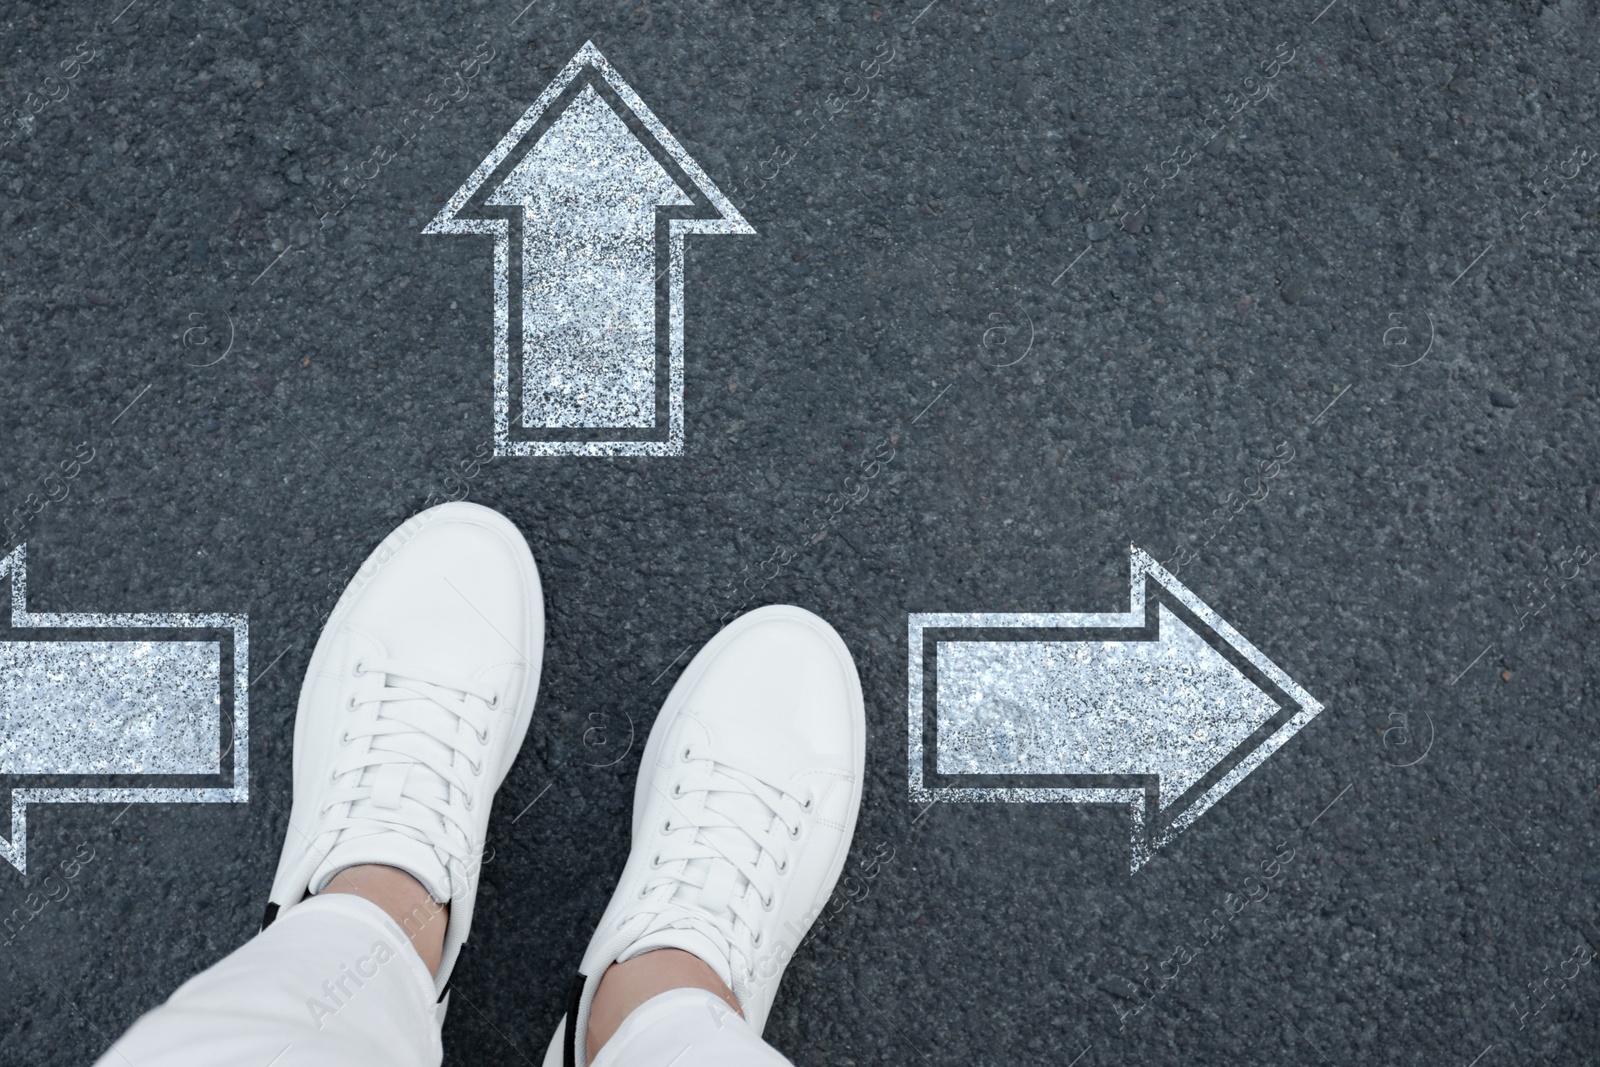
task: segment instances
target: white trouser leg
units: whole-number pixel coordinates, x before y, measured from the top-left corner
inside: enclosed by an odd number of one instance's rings
[[[98,1062],[97,1067],[171,1067],[202,1064],[216,1067],[438,1067],[442,1059],[433,979],[398,925],[375,904],[353,895],[325,893],[285,911],[268,929],[179,988],[166,1003],[145,1014]]]
[[[703,989],[675,989],[652,998],[631,1013],[594,1059],[591,1067],[792,1067],[791,1062],[766,1043],[716,995]]]

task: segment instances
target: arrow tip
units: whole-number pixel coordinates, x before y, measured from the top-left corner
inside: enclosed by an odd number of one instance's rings
[[[718,214],[715,218],[676,219],[676,233],[755,234],[754,228],[608,62],[591,39],[581,47],[483,162],[423,229],[424,234],[461,233],[505,235],[504,220],[459,217],[499,165],[522,143],[523,139],[561,95],[576,80],[590,70],[598,74],[667,155],[677,164],[686,178],[709,202]]]
[[[693,202],[592,84],[586,85],[486,200],[487,205],[520,207],[563,216],[581,216],[588,229],[636,226],[639,215],[663,206],[693,206]]]

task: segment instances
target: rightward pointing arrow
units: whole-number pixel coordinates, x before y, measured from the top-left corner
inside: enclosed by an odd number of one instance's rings
[[[1119,613],[952,613],[910,615],[910,788],[912,800],[1128,803],[1133,813],[1132,871],[1140,867],[1321,711],[1322,706],[1146,553],[1131,550],[1130,611]]]
[[[495,438],[497,455],[677,455],[683,452],[683,304],[685,236],[691,233],[754,233],[748,223],[591,43],[587,42],[423,232],[495,235]],[[714,216],[681,217],[698,203],[663,162],[677,169]],[[674,213],[665,218],[665,270],[658,267],[658,220],[668,208]],[[666,395],[657,388],[660,340],[666,339]],[[666,323],[657,321],[658,286],[665,291]],[[512,352],[513,318],[520,322],[519,346]],[[521,242],[511,241],[515,226],[521,226]],[[643,140],[626,119],[637,120]]]
[[[26,871],[26,814],[29,803],[240,802],[248,801],[247,616],[217,614],[160,614],[38,613],[27,610],[25,544],[0,559],[0,579],[10,579],[11,593],[10,627],[0,627],[0,785],[10,788],[11,840],[0,842],[0,854],[21,871]],[[102,639],[95,631],[116,631]],[[232,769],[224,771],[224,752]]]

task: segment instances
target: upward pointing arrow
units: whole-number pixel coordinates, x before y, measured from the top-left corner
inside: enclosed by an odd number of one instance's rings
[[[587,85],[487,200],[488,205],[521,207],[524,216],[522,264],[522,424],[528,427],[649,427],[655,424],[655,212],[658,207],[694,205],[591,85]]]
[[[951,613],[910,615],[910,786],[913,801],[941,800],[1128,803],[1134,818],[1131,867],[1136,871],[1322,710],[1321,706],[1260,651],[1144,552],[1131,548],[1130,611],[1121,613]]]
[[[591,43],[587,42],[422,232],[495,235],[495,446],[497,455],[677,455],[683,453],[683,328],[684,242],[689,233],[755,233],[747,222]],[[666,268],[658,271],[657,232],[661,209],[691,209],[703,201],[715,215],[665,218]],[[657,397],[659,339],[666,334],[667,395]],[[645,142],[649,140],[673,164],[699,198],[692,196]],[[664,276],[667,321],[657,322],[658,287]],[[520,320],[520,343],[513,361],[512,313]],[[518,255],[513,258],[512,222],[523,229]],[[517,218],[496,217],[493,208],[517,208]],[[537,127],[539,132],[520,159],[515,154]],[[463,217],[475,203],[487,217]],[[593,439],[602,430],[617,431],[613,440]],[[644,140],[630,127],[625,116],[638,120]],[[659,425],[658,406],[666,410],[666,426]],[[513,394],[521,413],[511,419]]]
[[[0,580],[9,579],[11,594],[10,628],[0,627],[0,790],[10,789],[11,837],[0,843],[0,855],[25,873],[27,837],[26,814],[29,803],[248,802],[248,621],[244,615],[148,613],[124,614],[29,612],[26,602],[26,545],[0,559]],[[224,701],[232,708],[230,742],[223,749]]]

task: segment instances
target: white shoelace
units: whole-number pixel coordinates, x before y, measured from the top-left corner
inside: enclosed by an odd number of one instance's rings
[[[339,741],[344,750],[330,775],[332,788],[320,812],[320,832],[371,833],[393,831],[434,847],[453,880],[471,860],[474,802],[470,779],[481,776],[490,740],[490,727],[499,702],[499,693],[483,694],[458,680],[433,675],[423,678],[414,664],[368,656],[355,663],[356,676],[378,676],[378,683],[350,699],[345,710],[353,714]],[[357,717],[355,713],[372,704],[379,705],[373,713]],[[362,738],[373,739],[364,749],[355,743]]]
[[[653,933],[672,928],[692,928],[727,950],[735,993],[742,996],[763,943],[761,914],[774,910],[779,879],[789,871],[789,849],[802,833],[802,817],[810,813],[814,800],[792,795],[752,774],[705,755],[696,756],[691,745],[682,752],[681,761],[694,766],[675,779],[667,794],[671,813],[661,829],[667,839],[651,858],[651,874],[640,891],[641,904],[622,921],[632,944]],[[695,808],[687,799],[698,792],[707,796],[703,807]]]

